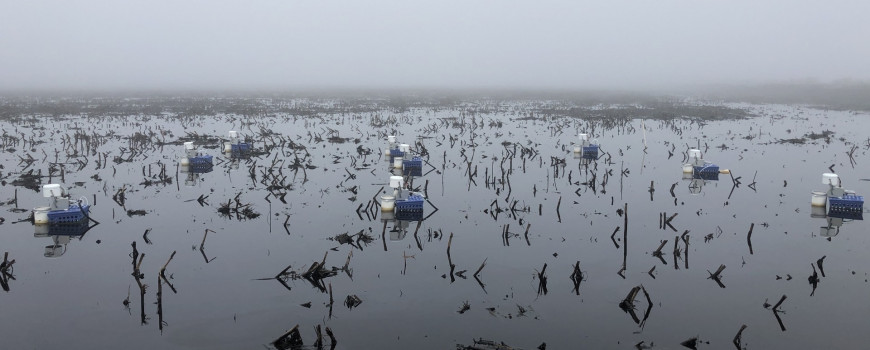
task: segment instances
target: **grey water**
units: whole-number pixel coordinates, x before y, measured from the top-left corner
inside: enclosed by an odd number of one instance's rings
[[[811,191],[825,190],[820,174],[835,171],[848,189],[867,194],[868,113],[808,106],[684,101],[662,114],[663,105],[579,104],[554,100],[463,100],[432,103],[332,98],[205,98],[190,100],[157,97],[145,99],[6,100],[4,109],[0,180],[0,250],[16,261],[7,291],[0,292],[0,339],[9,349],[100,348],[227,349],[275,347],[272,342],[297,324],[306,347],[314,344],[316,324],[332,329],[339,349],[405,348],[444,349],[483,338],[522,348],[597,348],[602,349],[681,348],[680,342],[698,336],[699,348],[729,348],[742,324],[741,348],[860,348],[870,340],[864,321],[870,305],[862,300],[868,291],[868,225],[861,219],[832,220],[810,208]],[[387,221],[371,200],[383,193],[392,169],[383,155],[387,135],[395,135],[425,159],[424,174],[413,181],[427,196],[424,222]],[[13,184],[25,174],[40,174],[39,184],[60,183],[75,197],[89,202],[96,225],[79,235],[39,235],[27,220],[30,210],[46,202],[37,188]],[[715,180],[684,180],[681,168],[686,150],[700,146],[705,159],[731,171]],[[200,174],[180,171],[184,140],[196,140],[201,152],[215,156],[214,170]],[[286,268],[300,274],[325,257],[326,267],[349,268],[323,280],[324,290],[301,278],[273,279]],[[236,161],[223,152],[220,139],[233,129],[252,139],[257,154]],[[600,143],[603,157],[588,163],[572,152],[578,133],[589,133]],[[217,210],[236,199],[259,216],[223,215]],[[144,299],[133,273],[132,242],[142,255]],[[635,286],[642,286],[652,303],[640,292],[630,313],[619,304]],[[361,233],[372,238],[344,245],[334,237]],[[583,278],[576,291],[570,277],[578,261]],[[539,275],[546,263],[547,293],[541,293]],[[660,228],[661,213],[673,217],[671,227]],[[363,302],[350,309],[344,301],[353,294]],[[707,277],[725,264],[718,283]],[[808,279],[821,268],[815,288]],[[667,239],[660,258],[652,254]],[[158,182],[161,168],[171,180]],[[771,308],[785,295],[777,313]],[[165,263],[165,281],[158,276]]]

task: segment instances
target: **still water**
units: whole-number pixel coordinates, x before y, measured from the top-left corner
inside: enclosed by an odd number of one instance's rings
[[[269,109],[250,112],[211,110],[207,99],[196,112],[182,112],[150,100],[148,112],[130,113],[117,106],[87,113],[22,112],[0,122],[3,130],[0,247],[16,264],[0,296],[3,349],[99,348],[228,349],[273,347],[272,342],[297,324],[306,347],[314,344],[317,324],[332,329],[339,349],[412,348],[445,350],[483,338],[522,348],[597,348],[601,349],[682,348],[680,343],[697,336],[700,348],[734,348],[733,339],[744,324],[740,345],[749,348],[861,348],[870,341],[866,325],[870,238],[865,221],[812,215],[811,191],[825,190],[821,173],[836,171],[846,188],[867,194],[867,113],[779,105],[709,104],[745,113],[749,118],[706,119],[702,116],[598,119],[595,112],[623,107],[599,105],[583,109],[588,117],[568,117],[548,101],[456,104],[444,107],[387,108],[355,101],[356,109],[342,109],[343,100],[291,100],[265,102]],[[427,161],[413,185],[427,196],[424,222],[386,220],[371,200],[386,192],[391,166],[383,154],[387,135],[395,135]],[[72,196],[90,202],[92,219],[100,223],[83,233],[37,234],[27,219],[31,208],[47,203],[39,191],[12,183],[32,170],[41,184],[61,183]],[[705,159],[731,171],[715,180],[684,180],[681,168],[687,149],[700,147]],[[195,140],[200,152],[216,157],[212,172],[183,172],[177,164],[187,140]],[[252,140],[256,153],[248,159],[232,160],[219,141],[234,129]],[[588,163],[571,152],[580,132],[589,133],[601,144],[602,158]],[[317,285],[296,276],[324,259],[327,270],[338,269]],[[619,307],[621,300],[641,285],[631,313]],[[142,257],[139,282],[134,276],[132,242]],[[251,215],[218,212],[227,202]],[[571,277],[578,261],[582,279],[577,289]],[[708,276],[724,264],[718,283]],[[334,239],[346,232],[354,244]],[[819,270],[815,290],[810,280],[814,270]],[[541,271],[546,278],[546,294],[541,288]],[[786,295],[777,313],[771,308]],[[668,227],[659,223],[675,214]],[[345,304],[354,295],[359,305]]]

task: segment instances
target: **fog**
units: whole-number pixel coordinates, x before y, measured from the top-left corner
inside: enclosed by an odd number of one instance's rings
[[[103,89],[206,89],[235,90],[321,88],[384,88],[659,89],[696,84],[739,84],[807,80],[822,81],[870,79],[869,2],[773,1],[457,1],[203,1],[36,1],[6,2],[0,6],[0,90]]]

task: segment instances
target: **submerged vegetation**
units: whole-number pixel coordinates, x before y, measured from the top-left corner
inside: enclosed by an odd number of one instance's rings
[[[1,97],[0,207],[3,211],[1,245],[9,254],[0,267],[5,313],[37,323],[46,307],[63,324],[74,322],[84,308],[101,307],[88,319],[103,331],[129,335],[122,343],[151,348],[221,347],[332,348],[534,349],[588,347],[593,348],[814,347],[856,347],[869,341],[859,327],[864,312],[851,306],[853,296],[867,291],[867,257],[859,247],[870,244],[861,215],[835,217],[810,209],[809,192],[818,190],[820,173],[836,172],[860,194],[867,169],[864,158],[870,147],[865,114],[783,105],[755,105],[630,95],[582,95],[457,97],[422,94],[414,96],[32,97]],[[74,197],[92,204],[90,215],[102,223],[86,230],[36,232],[27,212],[43,203],[40,186],[61,183]],[[58,329],[58,336],[39,340],[0,330],[11,348],[81,346],[94,336],[76,329]],[[390,176],[402,176],[402,187],[425,198],[421,216],[403,217],[384,209],[382,196],[391,197]],[[414,174],[402,171],[384,152],[388,136],[395,136],[422,162]],[[698,176],[680,170],[695,148],[727,170]],[[185,142],[194,142],[197,152],[215,157],[208,167],[181,165]],[[252,149],[244,153],[224,152],[227,130],[238,130]],[[587,134],[601,149],[593,158],[574,153],[579,133]],[[116,348],[122,341],[100,336],[100,345]]]

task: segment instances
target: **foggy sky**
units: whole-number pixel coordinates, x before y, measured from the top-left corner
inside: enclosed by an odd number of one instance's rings
[[[0,90],[101,89],[218,89],[228,90],[310,88],[655,88],[701,83],[748,83],[797,80],[870,80],[870,1],[609,1],[443,1],[310,0],[302,1],[126,1],[4,1],[0,6]]]

